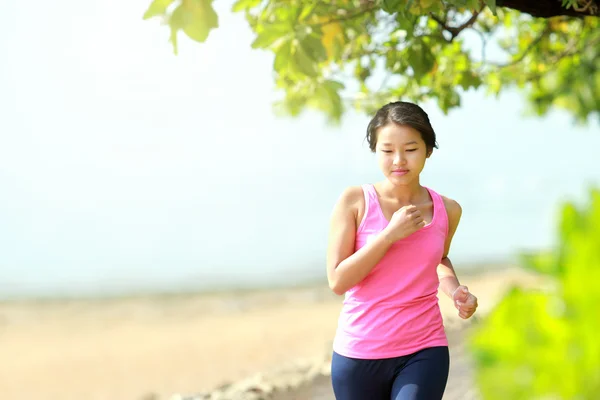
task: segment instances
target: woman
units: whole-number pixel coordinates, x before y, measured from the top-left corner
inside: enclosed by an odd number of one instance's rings
[[[457,202],[421,185],[419,176],[436,145],[436,137],[427,115],[419,106],[406,102],[393,102],[381,108],[368,125],[367,140],[385,179],[379,183],[346,188],[340,197],[332,213],[327,259],[327,274],[330,287],[337,294],[346,294],[333,346],[332,383],[336,399],[341,400],[435,400],[442,399],[449,372],[448,344],[437,299],[438,287],[453,300],[461,318],[469,318],[477,309],[477,298],[459,283],[448,255],[451,241],[461,217],[461,207]]]

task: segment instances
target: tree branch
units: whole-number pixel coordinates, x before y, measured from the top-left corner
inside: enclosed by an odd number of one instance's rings
[[[336,18],[329,19],[329,20],[309,25],[312,27],[321,27],[332,23],[345,21],[353,19],[359,17],[375,10],[374,4],[368,3],[367,6],[361,9],[356,12],[345,15],[341,15],[340,17]]]
[[[544,30],[540,33],[518,57],[510,62],[503,64],[492,64],[499,68],[504,68],[515,65],[519,63],[524,60],[524,59],[531,51],[534,48],[551,32],[551,27],[549,23],[546,23]]]
[[[478,33],[481,39],[481,67],[486,64],[487,57],[486,53],[486,49],[488,40],[484,33],[474,28],[473,30],[477,33]]]
[[[562,5],[562,2],[557,0],[496,0],[497,7],[502,7],[509,8],[529,14],[534,17],[548,18],[555,16],[573,16],[577,17],[592,16],[599,16],[598,0],[582,0],[578,1],[583,5],[568,9]]]
[[[443,29],[451,34],[450,42],[456,38],[463,30],[472,26],[476,21],[479,15],[482,10],[474,11],[471,17],[467,21],[460,25],[455,27],[448,25],[446,20],[442,20],[434,14],[431,12],[430,17],[440,25]]]
[[[563,51],[559,53],[554,57],[550,58],[548,64],[554,65],[564,58],[570,56],[572,56],[581,51],[582,49],[578,48],[579,40],[579,35],[577,37],[568,42],[566,47]],[[600,44],[600,35],[595,38],[589,42],[584,44],[587,47],[594,47]]]
[[[594,0],[588,0],[584,5],[580,5],[576,3],[574,5],[573,3],[573,8],[575,11],[583,13],[589,10],[592,14],[597,14],[598,12],[598,7],[595,3]]]
[[[583,43],[583,46],[579,46],[580,43],[579,36],[569,41],[565,49],[559,53],[545,60],[545,64],[548,65],[549,69],[555,68],[561,60],[565,59],[565,58],[574,56],[582,51],[582,47],[592,48],[596,46],[600,46],[600,35],[586,43]],[[548,70],[542,73],[538,72],[533,72],[527,73],[526,78],[529,81],[538,80],[548,75]]]

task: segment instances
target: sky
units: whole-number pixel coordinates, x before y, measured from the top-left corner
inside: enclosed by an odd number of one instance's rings
[[[251,50],[252,35],[241,15],[228,14],[230,1],[216,1],[221,25],[203,45],[181,38],[179,56],[173,55],[166,26],[140,19],[149,1],[58,2],[3,0],[0,18],[0,297],[15,295],[81,295],[132,290],[288,283],[323,276],[329,212],[344,187],[381,179],[374,159],[363,139],[369,117],[349,111],[340,127],[329,127],[321,114],[308,112],[297,118],[275,117],[271,103],[280,95],[273,89],[271,53]],[[567,199],[584,200],[588,184],[600,184],[600,167],[595,159],[600,141],[598,126],[575,127],[569,114],[556,111],[543,118],[525,117],[523,95],[510,91],[496,100],[477,91],[464,96],[462,108],[444,116],[434,104],[423,104],[438,134],[439,148],[428,162],[421,183],[460,202],[464,211],[451,253],[459,265],[515,255],[521,249],[547,247],[553,243],[558,202]]]

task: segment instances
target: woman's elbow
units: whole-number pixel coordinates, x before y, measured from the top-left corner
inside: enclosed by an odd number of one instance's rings
[[[343,287],[338,280],[333,279],[329,279],[329,288],[337,295],[344,295],[347,290],[347,288]]]
[[[339,261],[334,263],[328,263],[328,276],[327,274],[329,287],[336,295],[343,295],[349,289],[344,281],[340,275],[340,271],[338,269],[341,263]]]

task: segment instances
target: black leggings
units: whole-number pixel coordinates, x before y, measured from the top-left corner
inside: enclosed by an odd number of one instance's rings
[[[448,346],[427,348],[410,355],[392,358],[375,360],[359,359],[344,357],[334,352],[332,357],[331,376],[334,394],[337,400],[441,400],[446,386],[449,370],[449,355]]]

